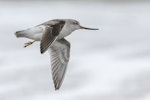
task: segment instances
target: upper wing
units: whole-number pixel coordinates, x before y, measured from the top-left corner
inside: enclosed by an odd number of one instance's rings
[[[57,38],[65,23],[64,21],[57,23],[53,25],[48,24],[44,25],[46,26],[41,40],[40,49],[41,49],[41,53],[44,53],[52,44]]]
[[[59,89],[62,83],[66,70],[70,55],[70,44],[67,40],[63,39],[56,41],[50,49],[51,57],[51,61],[52,73],[53,81],[55,86],[55,90]]]

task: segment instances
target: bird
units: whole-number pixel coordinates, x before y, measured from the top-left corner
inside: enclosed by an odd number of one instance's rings
[[[80,29],[94,30],[98,30],[98,28],[89,28],[81,26],[79,22],[77,20],[71,19],[53,19],[38,25],[24,30],[14,32],[17,38],[23,37],[26,38],[33,40],[34,41],[30,41],[24,44],[24,47],[27,47],[33,44],[34,42],[39,41],[40,41],[40,50],[41,54],[46,53],[44,52],[49,51],[50,56],[51,60],[51,64],[52,76],[53,81],[55,90],[59,90],[62,84],[66,71],[70,56],[70,48],[71,44],[64,38],[69,35],[74,31]]]

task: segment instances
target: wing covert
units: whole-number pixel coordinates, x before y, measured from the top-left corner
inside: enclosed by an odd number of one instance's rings
[[[40,47],[41,51],[40,49],[41,53],[44,53],[53,43],[53,41],[54,43],[57,38],[63,27],[65,23],[64,21],[60,21],[59,23],[55,23],[54,25],[47,24],[46,23],[45,28],[41,41]]]

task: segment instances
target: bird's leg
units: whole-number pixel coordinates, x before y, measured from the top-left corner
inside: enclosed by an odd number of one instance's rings
[[[25,43],[24,47],[26,47],[31,45],[36,41],[34,40],[35,41],[30,41],[26,43]]]

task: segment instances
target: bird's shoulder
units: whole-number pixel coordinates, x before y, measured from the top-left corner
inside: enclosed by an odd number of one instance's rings
[[[65,22],[65,20],[57,19],[53,19],[55,20],[52,20],[45,22],[39,25],[45,25],[51,27],[55,26],[56,25],[64,26]]]

